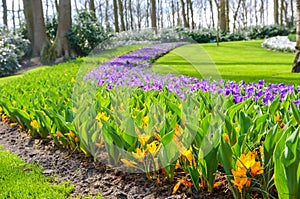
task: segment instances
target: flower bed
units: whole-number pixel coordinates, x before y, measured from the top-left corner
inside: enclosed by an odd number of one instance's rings
[[[46,79],[41,77],[33,82],[23,82],[18,86],[1,88],[1,103],[2,121],[10,120],[18,123],[24,129],[29,129],[32,136],[46,137],[50,134],[55,143],[70,148],[80,148],[83,152],[92,154],[96,158],[106,153],[110,164],[122,169],[127,169],[132,172],[143,172],[150,178],[158,181],[162,178],[173,181],[178,173],[184,173],[174,188],[173,194],[183,185],[197,191],[206,190],[212,192],[220,186],[224,186],[224,181],[215,182],[218,168],[227,176],[229,187],[236,198],[247,197],[257,193],[261,196],[283,197],[287,194],[295,196],[299,195],[299,147],[300,110],[297,106],[299,102],[299,89],[292,85],[276,84],[267,84],[263,81],[250,84],[220,81],[210,82],[184,76],[164,76],[151,72],[149,67],[154,60],[176,47],[186,43],[164,44],[147,47],[116,58],[102,65],[85,76],[85,81],[77,81],[74,90],[74,68],[68,67],[62,73],[60,68]],[[91,79],[96,88],[89,84]]]
[[[296,42],[290,41],[291,40],[287,37],[289,36],[276,36],[278,37],[273,37],[265,40],[262,44],[262,47],[265,48],[276,51],[285,52],[295,52],[295,50]]]

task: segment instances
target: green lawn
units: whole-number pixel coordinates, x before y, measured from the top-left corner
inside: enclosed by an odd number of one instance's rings
[[[71,195],[69,194],[74,190],[73,186],[66,183],[61,185],[51,185],[50,180],[44,177],[41,170],[38,166],[34,165],[30,165],[20,160],[17,156],[10,153],[6,151],[0,145],[0,198],[7,198],[16,199],[20,198],[24,199],[35,198],[43,198],[47,199],[58,198],[67,198]]]
[[[176,73],[208,79],[222,79],[238,81],[253,82],[263,79],[271,83],[281,83],[300,84],[300,74],[292,74],[291,71],[294,55],[292,54],[277,52],[273,52],[260,47],[262,41],[243,41],[241,42],[231,42],[221,43],[219,47],[214,44],[193,44],[184,46],[176,49],[167,55],[159,59],[153,67],[153,71],[164,73]]]

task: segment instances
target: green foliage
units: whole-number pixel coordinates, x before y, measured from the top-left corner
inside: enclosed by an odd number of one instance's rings
[[[249,28],[249,29],[232,32],[220,31],[219,34],[219,42],[238,41],[248,40],[259,39],[263,39],[272,37],[277,36],[286,36],[291,33],[293,31],[285,27],[272,25],[267,25],[269,26],[257,26]],[[214,43],[216,42],[218,33],[217,30],[211,29],[192,30],[188,30],[183,28],[176,28],[175,31],[180,35],[190,38],[196,42],[199,43]]]
[[[250,28],[250,29],[247,35],[248,35],[249,39],[263,39],[272,37],[277,36],[286,36],[290,34],[291,32],[291,30],[285,27],[284,27],[277,25],[269,25],[267,26],[257,26]]]
[[[34,165],[30,165],[20,160],[17,156],[5,151],[2,149],[0,149],[0,198],[10,198],[14,199],[21,198],[27,199],[40,198],[50,199],[55,198],[68,198],[74,190],[74,186],[67,183],[62,184],[58,185],[51,185],[50,180],[44,177],[41,170],[38,166]]]
[[[109,38],[110,36],[106,33],[101,25],[97,20],[97,18],[94,18],[88,11],[84,10],[78,12],[76,17],[75,18],[72,28],[66,35],[70,42],[70,46],[80,55],[87,55],[96,47],[102,42]]]
[[[296,34],[289,34],[288,37],[290,41],[292,41],[296,42]]]
[[[10,33],[1,30],[0,35],[0,77],[6,76],[11,74],[17,71],[20,67],[19,62],[21,58],[25,55],[29,48],[29,41],[25,39],[24,39],[19,35],[14,35]]]
[[[218,32],[216,30],[206,29],[196,30],[192,30],[192,31],[181,28],[177,28],[175,31],[180,35],[190,38],[194,41],[198,43],[215,43],[217,39]],[[224,31],[221,31],[219,34],[219,41],[221,42],[236,41],[247,40],[247,36],[242,32],[236,32],[232,33]]]

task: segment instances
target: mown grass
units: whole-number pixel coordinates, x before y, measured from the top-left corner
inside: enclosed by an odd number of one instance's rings
[[[214,44],[193,44],[184,46],[176,49],[167,55],[159,59],[153,67],[154,72],[168,73],[172,72],[207,79],[211,78],[238,81],[244,80],[246,82],[256,82],[263,79],[267,82],[272,83],[279,83],[300,84],[300,74],[295,74],[291,73],[292,64],[294,56],[293,54],[271,51],[261,48],[262,41],[244,41],[240,42],[231,42],[221,43],[219,47]]]
[[[46,70],[50,74],[53,72],[59,71],[63,72],[65,68],[70,68],[70,66],[74,66],[77,68],[73,71],[76,72],[74,76],[77,72],[84,73],[88,71],[92,68],[97,66],[106,61],[114,57],[116,57],[131,51],[135,50],[144,46],[145,45],[132,45],[130,46],[124,46],[113,49],[109,49],[95,55],[91,55],[87,57],[78,58],[67,62],[55,65],[49,66],[43,66],[35,68],[34,68],[23,73],[5,77],[0,78],[0,85],[6,84],[7,83],[11,83],[12,81],[16,81],[20,78],[24,78],[29,80],[27,81],[31,81],[31,74],[37,74],[42,71]]]
[[[26,163],[21,160],[15,155],[8,152],[3,149],[3,147],[0,147],[0,198],[13,198],[17,199],[22,198],[22,199],[37,198],[43,198],[47,199],[58,198],[68,198],[74,189],[73,185],[66,183],[59,185],[52,185],[49,179],[43,176],[41,168],[36,165],[31,165]]]

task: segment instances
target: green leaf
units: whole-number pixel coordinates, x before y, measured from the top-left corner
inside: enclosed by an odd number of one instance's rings
[[[293,103],[291,103],[291,106],[293,114],[298,124],[299,126],[300,124],[300,113],[295,104]]]
[[[191,166],[190,166],[187,168],[193,183],[194,187],[196,190],[197,192],[199,189],[199,183],[200,175],[197,169]]]

